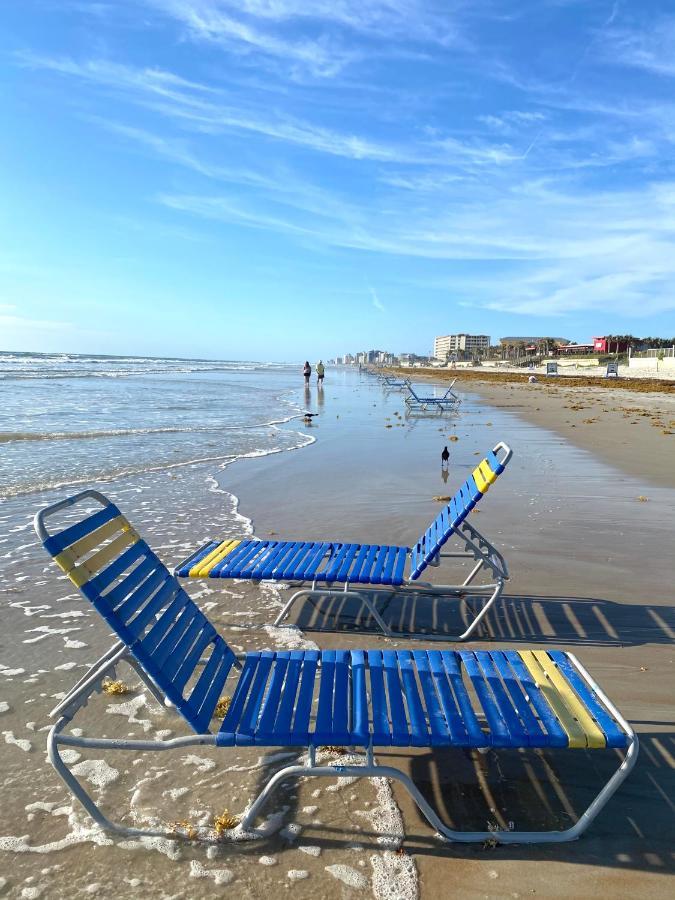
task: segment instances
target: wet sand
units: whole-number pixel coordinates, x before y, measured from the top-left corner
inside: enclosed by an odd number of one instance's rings
[[[258,535],[412,543],[440,508],[433,496],[451,494],[487,448],[504,439],[515,449],[512,463],[481,504],[473,521],[505,554],[513,576],[503,598],[471,647],[557,647],[573,650],[639,732],[643,750],[634,772],[581,840],[567,845],[486,847],[441,843],[399,787],[389,788],[364,782],[304,781],[281,792],[270,811],[281,817],[282,830],[255,844],[188,845],[170,841],[149,846],[93,836],[87,816],[70,808],[70,799],[43,757],[45,712],[79,675],[79,667],[107,647],[106,631],[35,546],[26,508],[22,530],[11,536],[12,547],[27,547],[6,569],[2,647],[2,728],[32,747],[1,744],[6,795],[1,817],[0,846],[9,897],[34,886],[45,896],[92,896],[207,897],[221,884],[245,897],[260,897],[272,889],[301,897],[430,897],[597,896],[666,897],[672,894],[675,776],[675,726],[673,708],[675,618],[672,567],[674,489],[665,479],[659,487],[651,471],[615,467],[610,460],[511,408],[492,406],[468,393],[458,418],[405,417],[401,395],[384,392],[374,381],[332,374],[321,398],[313,387],[306,404],[321,414],[307,430],[318,440],[304,450],[236,463],[213,479],[199,466],[148,486],[135,478],[108,487],[167,563],[174,564],[199,542],[233,528],[230,508],[224,516],[218,489],[234,492]],[[432,753],[394,749],[377,751],[379,761],[407,769],[446,819],[464,828],[484,828],[487,822],[513,821],[520,829],[569,825],[616,765],[615,753]],[[87,770],[108,810],[132,808],[130,819],[206,824],[225,808],[239,813],[267,773],[296,756],[243,748],[225,754],[200,748],[194,752],[140,757],[135,765],[114,755],[105,758],[119,778],[100,766]],[[360,608],[344,609],[339,624],[322,605],[293,610],[291,618],[303,631],[266,629],[286,594],[268,587],[208,582],[188,586],[235,650],[280,646],[403,647],[407,641],[380,638]],[[101,697],[84,712],[84,733],[184,733],[173,718],[136,691],[124,697]],[[390,608],[392,619],[452,633],[467,612],[452,605],[421,601],[405,609]],[[446,483],[440,474],[440,451],[447,442],[452,454]],[[25,633],[36,626],[77,631]]]
[[[457,378],[456,389],[476,393],[495,408],[512,410],[515,414],[531,423],[554,431],[566,440],[593,453],[620,470],[662,486],[675,487],[675,384],[651,379],[642,383],[637,379],[607,380],[566,376],[551,380],[539,375],[537,384],[528,384],[526,375],[518,374],[511,377],[503,373],[485,375],[479,371],[430,373],[415,370],[411,378],[441,384],[452,378]],[[646,391],[638,391],[645,384],[650,388]]]

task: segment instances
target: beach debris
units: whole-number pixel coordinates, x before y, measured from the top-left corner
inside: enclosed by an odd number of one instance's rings
[[[494,838],[489,838],[484,841],[482,845],[482,849],[487,850],[492,850],[496,849],[499,845],[499,841]]]
[[[385,424],[385,428],[389,429],[393,427],[391,424],[387,424],[386,426]]]
[[[649,498],[643,495],[639,495],[636,499],[640,502],[648,502],[649,500]]]
[[[214,710],[213,718],[224,718],[228,711],[231,703],[231,697],[226,695],[219,699]]]
[[[457,442],[459,439],[460,438],[456,435],[452,435],[448,437],[448,441],[449,440],[453,442]]]
[[[196,840],[199,835],[199,828],[186,820],[180,820],[167,823],[167,826],[174,835],[185,837],[190,840]]]
[[[325,752],[334,755],[342,755],[346,753],[346,748],[342,746],[332,745],[319,746],[319,751]]]
[[[120,680],[114,680],[109,677],[105,677],[102,682],[102,691],[107,694],[114,695],[124,695],[131,692],[132,688],[124,682]]]
[[[449,496],[443,495],[439,495],[432,497],[433,501],[440,502],[449,502],[452,498],[448,495]]]
[[[232,815],[226,808],[221,815],[214,817],[214,823],[213,828],[219,838],[222,837],[225,831],[233,829],[238,825],[240,820],[239,817]]]
[[[640,668],[641,671],[648,671],[648,667],[642,666]]]

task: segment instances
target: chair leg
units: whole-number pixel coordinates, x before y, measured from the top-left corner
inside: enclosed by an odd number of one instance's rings
[[[56,723],[49,732],[47,746],[49,759],[60,777],[77,800],[101,829],[127,837],[138,836],[167,836],[166,831],[146,830],[129,827],[112,821],[107,818],[94,800],[72,773],[61,757],[59,751],[59,733],[71,720],[63,718]]]
[[[290,609],[297,599],[301,597],[326,596],[354,597],[365,604],[385,636],[390,637],[396,636],[388,626],[377,610],[373,601],[365,592],[349,590],[332,591],[331,589],[322,590],[318,588],[308,588],[300,590],[293,594],[284,606],[274,621],[274,626],[281,626]]]
[[[405,787],[423,815],[440,836],[449,841],[467,843],[495,840],[501,843],[554,843],[570,841],[578,838],[596,817],[627,776],[635,763],[638,751],[638,738],[632,735],[625,757],[619,767],[574,825],[564,831],[510,831],[506,830],[464,831],[449,828],[442,822],[437,813],[424,797],[408,775],[395,768],[381,765],[315,766],[294,765],[283,768],[273,776],[244,814],[241,821],[241,829],[244,833],[250,830],[256,818],[280,784],[289,778],[306,777],[344,777],[367,778],[382,777],[397,780]]]
[[[488,600],[463,633],[455,639],[459,641],[464,641],[468,640],[490,609],[501,595],[504,586],[503,582],[499,582],[490,596]]]

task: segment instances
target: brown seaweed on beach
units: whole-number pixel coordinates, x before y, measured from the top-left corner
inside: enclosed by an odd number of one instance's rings
[[[185,837],[190,840],[196,840],[199,834],[198,827],[186,820],[170,822],[167,824],[173,834]]]
[[[102,682],[102,689],[104,693],[112,695],[123,695],[131,692],[132,688],[124,682],[120,680],[114,680],[109,677],[105,677]]]
[[[239,823],[239,817],[230,814],[226,808],[220,816],[214,817],[214,824],[213,826],[217,836],[221,838],[225,831],[230,830],[237,826]]]
[[[448,502],[452,499],[451,498],[448,494],[448,496],[442,495],[438,495],[431,498],[435,501],[440,502]]]
[[[213,718],[224,718],[228,711],[231,703],[231,697],[226,695],[221,697],[217,704],[214,710]]]

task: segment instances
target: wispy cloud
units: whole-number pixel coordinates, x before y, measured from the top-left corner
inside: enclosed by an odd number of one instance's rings
[[[244,56],[254,54],[258,61],[267,59],[283,62],[292,76],[307,74],[315,78],[330,79],[341,73],[345,68],[376,56],[396,55],[396,51],[408,53],[411,41],[445,47],[460,43],[459,20],[451,11],[435,11],[426,4],[415,0],[316,0],[200,0],[145,0],[146,5],[180,23],[193,41],[212,43]]]
[[[230,131],[249,132],[321,153],[349,159],[401,164],[446,166],[450,164],[475,167],[507,164],[522,158],[525,148],[517,149],[503,143],[495,144],[474,138],[466,142],[449,135],[441,135],[414,143],[384,142],[364,135],[345,133],[279,112],[274,115],[250,102],[244,109],[214,87],[195,82],[161,69],[136,68],[101,60],[76,61],[70,58],[54,58],[24,54],[20,57],[24,65],[49,70],[88,82],[125,97],[132,102],[150,109],[201,134],[216,134]]]
[[[643,70],[653,75],[675,77],[675,16],[659,17],[654,22],[654,17],[650,15],[648,20],[643,21],[642,25],[630,27],[616,25],[613,29],[608,29],[603,57],[606,62],[616,66],[626,66]]]
[[[369,291],[371,295],[372,302],[372,306],[377,310],[383,313],[387,311],[384,305],[381,301],[377,293],[373,287],[369,284]]]

